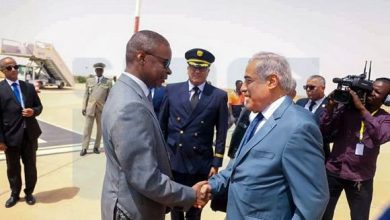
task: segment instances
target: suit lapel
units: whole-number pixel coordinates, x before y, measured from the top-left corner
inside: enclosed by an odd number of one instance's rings
[[[11,87],[6,80],[5,78],[2,83],[2,86],[5,87],[6,94],[7,92],[9,96],[12,97],[12,98],[16,104],[18,104],[20,107],[21,105],[18,101]],[[24,98],[24,94],[22,95]],[[21,92],[24,93],[23,91]]]
[[[134,90],[141,98],[146,106],[147,106],[148,110],[152,112],[153,117],[157,120],[157,118],[155,114],[154,113],[153,105],[145,95],[141,87],[132,79],[128,76],[126,76],[123,74],[119,77],[118,81],[120,81],[124,83]]]
[[[282,116],[286,109],[292,104],[292,100],[288,97],[286,97],[284,101],[282,103],[275,111],[271,116],[255,135],[251,138],[247,144],[243,146],[241,144],[240,146],[236,161],[235,162],[235,166],[241,161],[250,150],[261,142],[273,129],[273,128],[277,126],[278,122],[278,121]]]
[[[320,104],[316,110],[314,114],[316,117],[317,118],[319,118],[323,110],[327,104],[328,100],[326,97]]]
[[[190,103],[189,98],[188,101],[189,107],[191,110],[190,109],[190,114],[189,119],[188,117],[185,123],[184,122],[184,127],[192,121],[193,121],[193,119],[203,111],[210,102],[209,100],[210,100],[212,93],[212,87],[208,84],[206,83],[204,87],[204,89],[201,94],[200,99],[194,110],[191,109],[191,104]]]
[[[153,118],[155,119],[153,123],[154,123],[155,127],[157,127],[161,137],[161,140],[164,140],[164,136],[160,127],[159,121],[156,115],[155,114],[154,109],[152,104],[149,100],[145,95],[142,89],[134,80],[129,77],[122,74],[118,79],[118,81],[121,81],[127,85],[135,91],[143,100],[148,109],[152,114]],[[167,156],[168,154],[168,148],[165,141],[162,142]],[[168,159],[169,160],[170,160],[169,156]],[[172,175],[173,174],[169,175],[172,176]]]
[[[23,100],[23,102],[26,108],[27,94],[28,96],[27,90],[27,86],[24,82],[20,81],[19,80],[19,84],[21,89]]]
[[[191,105],[189,100],[190,96],[190,94],[188,88],[188,82],[183,82],[179,91],[183,91],[178,93],[180,100],[180,101],[183,105],[183,108],[186,113],[186,115],[190,115],[192,110]]]

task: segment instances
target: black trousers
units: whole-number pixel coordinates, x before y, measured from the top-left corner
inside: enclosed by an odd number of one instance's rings
[[[368,220],[369,218],[370,205],[372,200],[373,188],[373,179],[365,181],[358,182],[346,180],[339,178],[334,176],[328,175],[328,181],[330,193],[330,199],[323,217],[323,220],[332,220],[333,218],[335,208],[342,191],[345,190],[346,196],[350,210],[351,220]]]
[[[24,191],[26,195],[33,193],[37,180],[36,157],[37,144],[37,140],[34,141],[30,141],[27,136],[26,131],[21,146],[7,146],[7,149],[5,153],[6,157],[7,167],[7,175],[12,195],[19,196],[21,189],[22,185],[21,172],[21,167],[20,160],[21,158],[24,165],[25,181],[25,187]]]
[[[203,181],[208,179],[208,174],[184,174],[173,171],[173,175],[175,182],[177,182],[187,186],[192,186],[200,181]],[[171,211],[171,220],[185,220],[183,219],[190,220],[199,220],[201,219],[201,215],[202,209],[194,208],[196,207],[191,207],[185,214],[185,219],[184,216],[184,212],[182,211],[177,210],[173,209]]]

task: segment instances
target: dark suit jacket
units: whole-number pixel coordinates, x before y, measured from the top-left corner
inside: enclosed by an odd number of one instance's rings
[[[230,158],[234,158],[237,150],[248,127],[250,123],[249,116],[251,112],[245,108],[243,108],[237,120],[236,126],[232,134],[230,144],[228,151],[228,155]]]
[[[228,125],[227,93],[224,91],[206,83],[204,89],[201,94],[199,102],[193,111],[189,99],[188,82],[171,84],[166,87],[166,91],[160,113],[160,123],[165,137],[169,147],[172,169],[176,172],[190,174],[208,174],[211,167],[220,167],[222,164]],[[215,153],[213,151],[213,147],[214,128],[216,130]]]
[[[154,89],[154,93],[152,101],[153,103],[153,107],[156,114],[158,116],[160,111],[161,105],[164,97],[165,91],[165,87],[161,86]]]
[[[328,102],[328,98],[325,98],[318,108],[316,110],[313,115],[318,125],[320,124],[320,118],[325,109],[325,105],[326,106]],[[330,154],[330,147],[329,145],[331,141],[331,137],[323,136],[323,147],[325,155],[325,161],[326,161]],[[307,98],[303,98],[298,100],[297,100],[296,104],[303,107],[308,103],[309,99]]]
[[[319,124],[320,120],[319,120],[321,115],[323,112],[328,102],[328,100],[329,99],[325,98],[318,108],[316,110],[314,113],[314,116],[317,123]],[[303,98],[298,100],[297,100],[296,104],[300,106],[305,107],[306,103],[307,104],[309,100],[308,98]]]
[[[35,117],[39,115],[42,111],[42,105],[33,85],[20,80],[19,81],[20,86],[25,106],[25,108],[32,108],[34,111],[34,116],[30,117],[22,117],[22,107],[17,100],[13,92],[11,87],[6,80],[0,82],[0,142],[5,143],[9,147],[20,147],[24,136],[24,132],[27,131],[28,138],[32,141],[36,141],[41,134],[41,130],[37,121]],[[24,122],[26,127],[24,130]]]

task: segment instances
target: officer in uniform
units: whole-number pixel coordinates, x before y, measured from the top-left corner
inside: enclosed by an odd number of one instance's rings
[[[189,79],[184,82],[167,85],[164,98],[159,117],[162,129],[169,147],[168,148],[174,180],[190,187],[199,181],[207,179],[218,172],[218,168],[222,165],[226,137],[228,125],[227,93],[207,83],[207,77],[210,70],[210,65],[214,62],[215,58],[209,51],[202,49],[197,48],[189,50],[184,54],[188,64],[187,71]],[[186,214],[186,219],[200,219],[202,209],[192,208]],[[174,220],[184,219],[184,212],[172,209],[171,218]],[[215,149],[213,149],[214,130],[216,130]]]
[[[80,157],[86,155],[88,149],[93,126],[94,120],[96,120],[97,127],[95,143],[93,152],[97,154],[101,153],[99,150],[101,139],[101,115],[103,108],[105,102],[108,96],[110,90],[112,86],[111,80],[103,76],[105,65],[104,63],[97,63],[93,65],[95,69],[96,76],[88,78],[86,82],[86,88],[83,101],[82,109],[82,113],[86,118],[83,136],[82,149],[80,153]]]

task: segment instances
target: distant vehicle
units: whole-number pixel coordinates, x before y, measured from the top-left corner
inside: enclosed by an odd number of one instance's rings
[[[46,72],[42,66],[28,65],[20,65],[19,63],[19,67],[18,71],[19,75],[18,78],[35,85],[36,83],[40,90],[41,89],[50,86],[57,86],[57,88],[61,89],[65,87],[65,85],[64,81],[55,79],[55,77],[51,76]]]
[[[21,64],[19,70],[19,78],[29,82],[33,84],[37,84],[39,88],[43,88],[47,86],[57,86],[60,90],[66,86],[71,87],[75,84],[73,75],[52,45],[47,43],[37,42],[35,44],[27,43],[22,44],[22,43],[12,40],[2,39],[0,46],[0,54],[10,56],[25,58],[29,60],[28,65]]]

